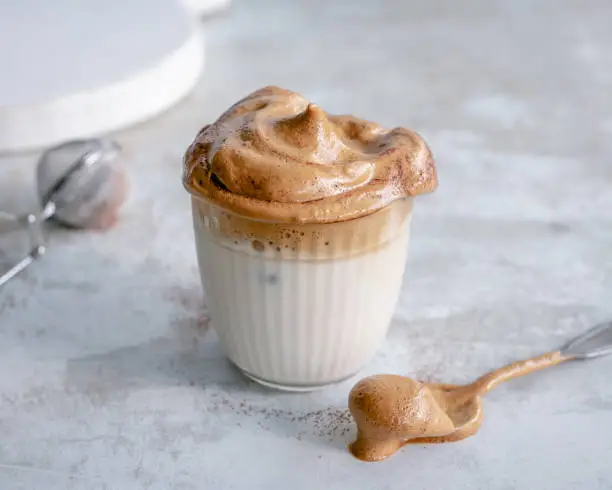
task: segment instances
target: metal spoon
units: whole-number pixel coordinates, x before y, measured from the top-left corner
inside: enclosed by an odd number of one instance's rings
[[[109,210],[116,210],[125,197],[125,183],[124,175],[118,168],[116,163],[120,152],[120,146],[114,141],[99,139],[88,139],[67,142],[51,148],[43,153],[37,165],[37,188],[41,206],[41,212],[20,216],[0,211],[0,218],[9,224],[11,229],[25,229],[29,235],[30,249],[28,254],[0,276],[0,288],[45,253],[42,224],[49,219],[73,228],[88,228],[100,225],[100,219],[108,216],[104,213]]]
[[[349,446],[352,453],[361,460],[374,461],[385,459],[407,443],[436,443],[457,441],[473,435],[480,427],[483,417],[481,397],[503,382],[572,360],[588,359],[612,353],[612,321],[594,327],[567,343],[559,349],[542,355],[510,364],[485,374],[472,383],[462,386],[414,381],[404,376],[386,375],[371,376],[360,381],[354,386],[349,397],[349,407],[358,425],[358,439]]]

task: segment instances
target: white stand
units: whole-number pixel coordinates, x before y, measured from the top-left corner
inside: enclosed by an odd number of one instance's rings
[[[152,117],[171,106],[192,89],[202,70],[204,58],[203,41],[197,33],[187,12],[176,0],[22,0],[0,3],[0,152],[26,150],[51,145],[69,139],[92,136],[121,128]]]

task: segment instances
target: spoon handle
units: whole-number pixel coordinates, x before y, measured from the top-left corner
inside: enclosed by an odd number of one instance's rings
[[[563,354],[559,351],[554,351],[539,356],[528,359],[515,362],[485,374],[469,385],[463,388],[472,395],[483,395],[488,392],[501,383],[511,379],[523,376],[558,364],[571,359],[572,358]]]
[[[570,341],[561,348],[562,355],[576,359],[585,359],[597,357],[612,353],[612,322],[607,322],[594,327]]]
[[[467,397],[475,395],[482,395],[488,392],[499,384],[510,379],[526,375],[539,370],[550,367],[568,360],[593,358],[612,353],[612,321],[594,327],[565,344],[560,350],[547,353],[530,359],[518,361],[488,373],[479,378],[469,385],[460,388]]]

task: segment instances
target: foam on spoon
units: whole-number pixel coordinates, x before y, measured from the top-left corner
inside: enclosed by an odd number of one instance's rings
[[[420,382],[399,375],[375,375],[359,381],[353,388],[349,396],[349,408],[358,426],[357,440],[351,444],[350,449],[354,456],[365,461],[379,461],[387,458],[407,443],[436,443],[457,441],[477,433],[483,418],[481,397],[501,382],[552,366],[571,358],[557,351],[508,365],[484,375],[471,384],[463,386]]]

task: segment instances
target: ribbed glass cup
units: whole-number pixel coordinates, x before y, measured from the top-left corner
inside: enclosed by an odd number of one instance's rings
[[[304,391],[320,388],[343,380],[357,373],[372,358],[384,339],[399,295],[407,255],[412,199],[401,199],[374,213],[348,221],[325,224],[299,224],[266,222],[238,216],[200,197],[192,195],[192,208],[198,263],[213,326],[230,360],[248,377],[262,384],[283,390]]]

